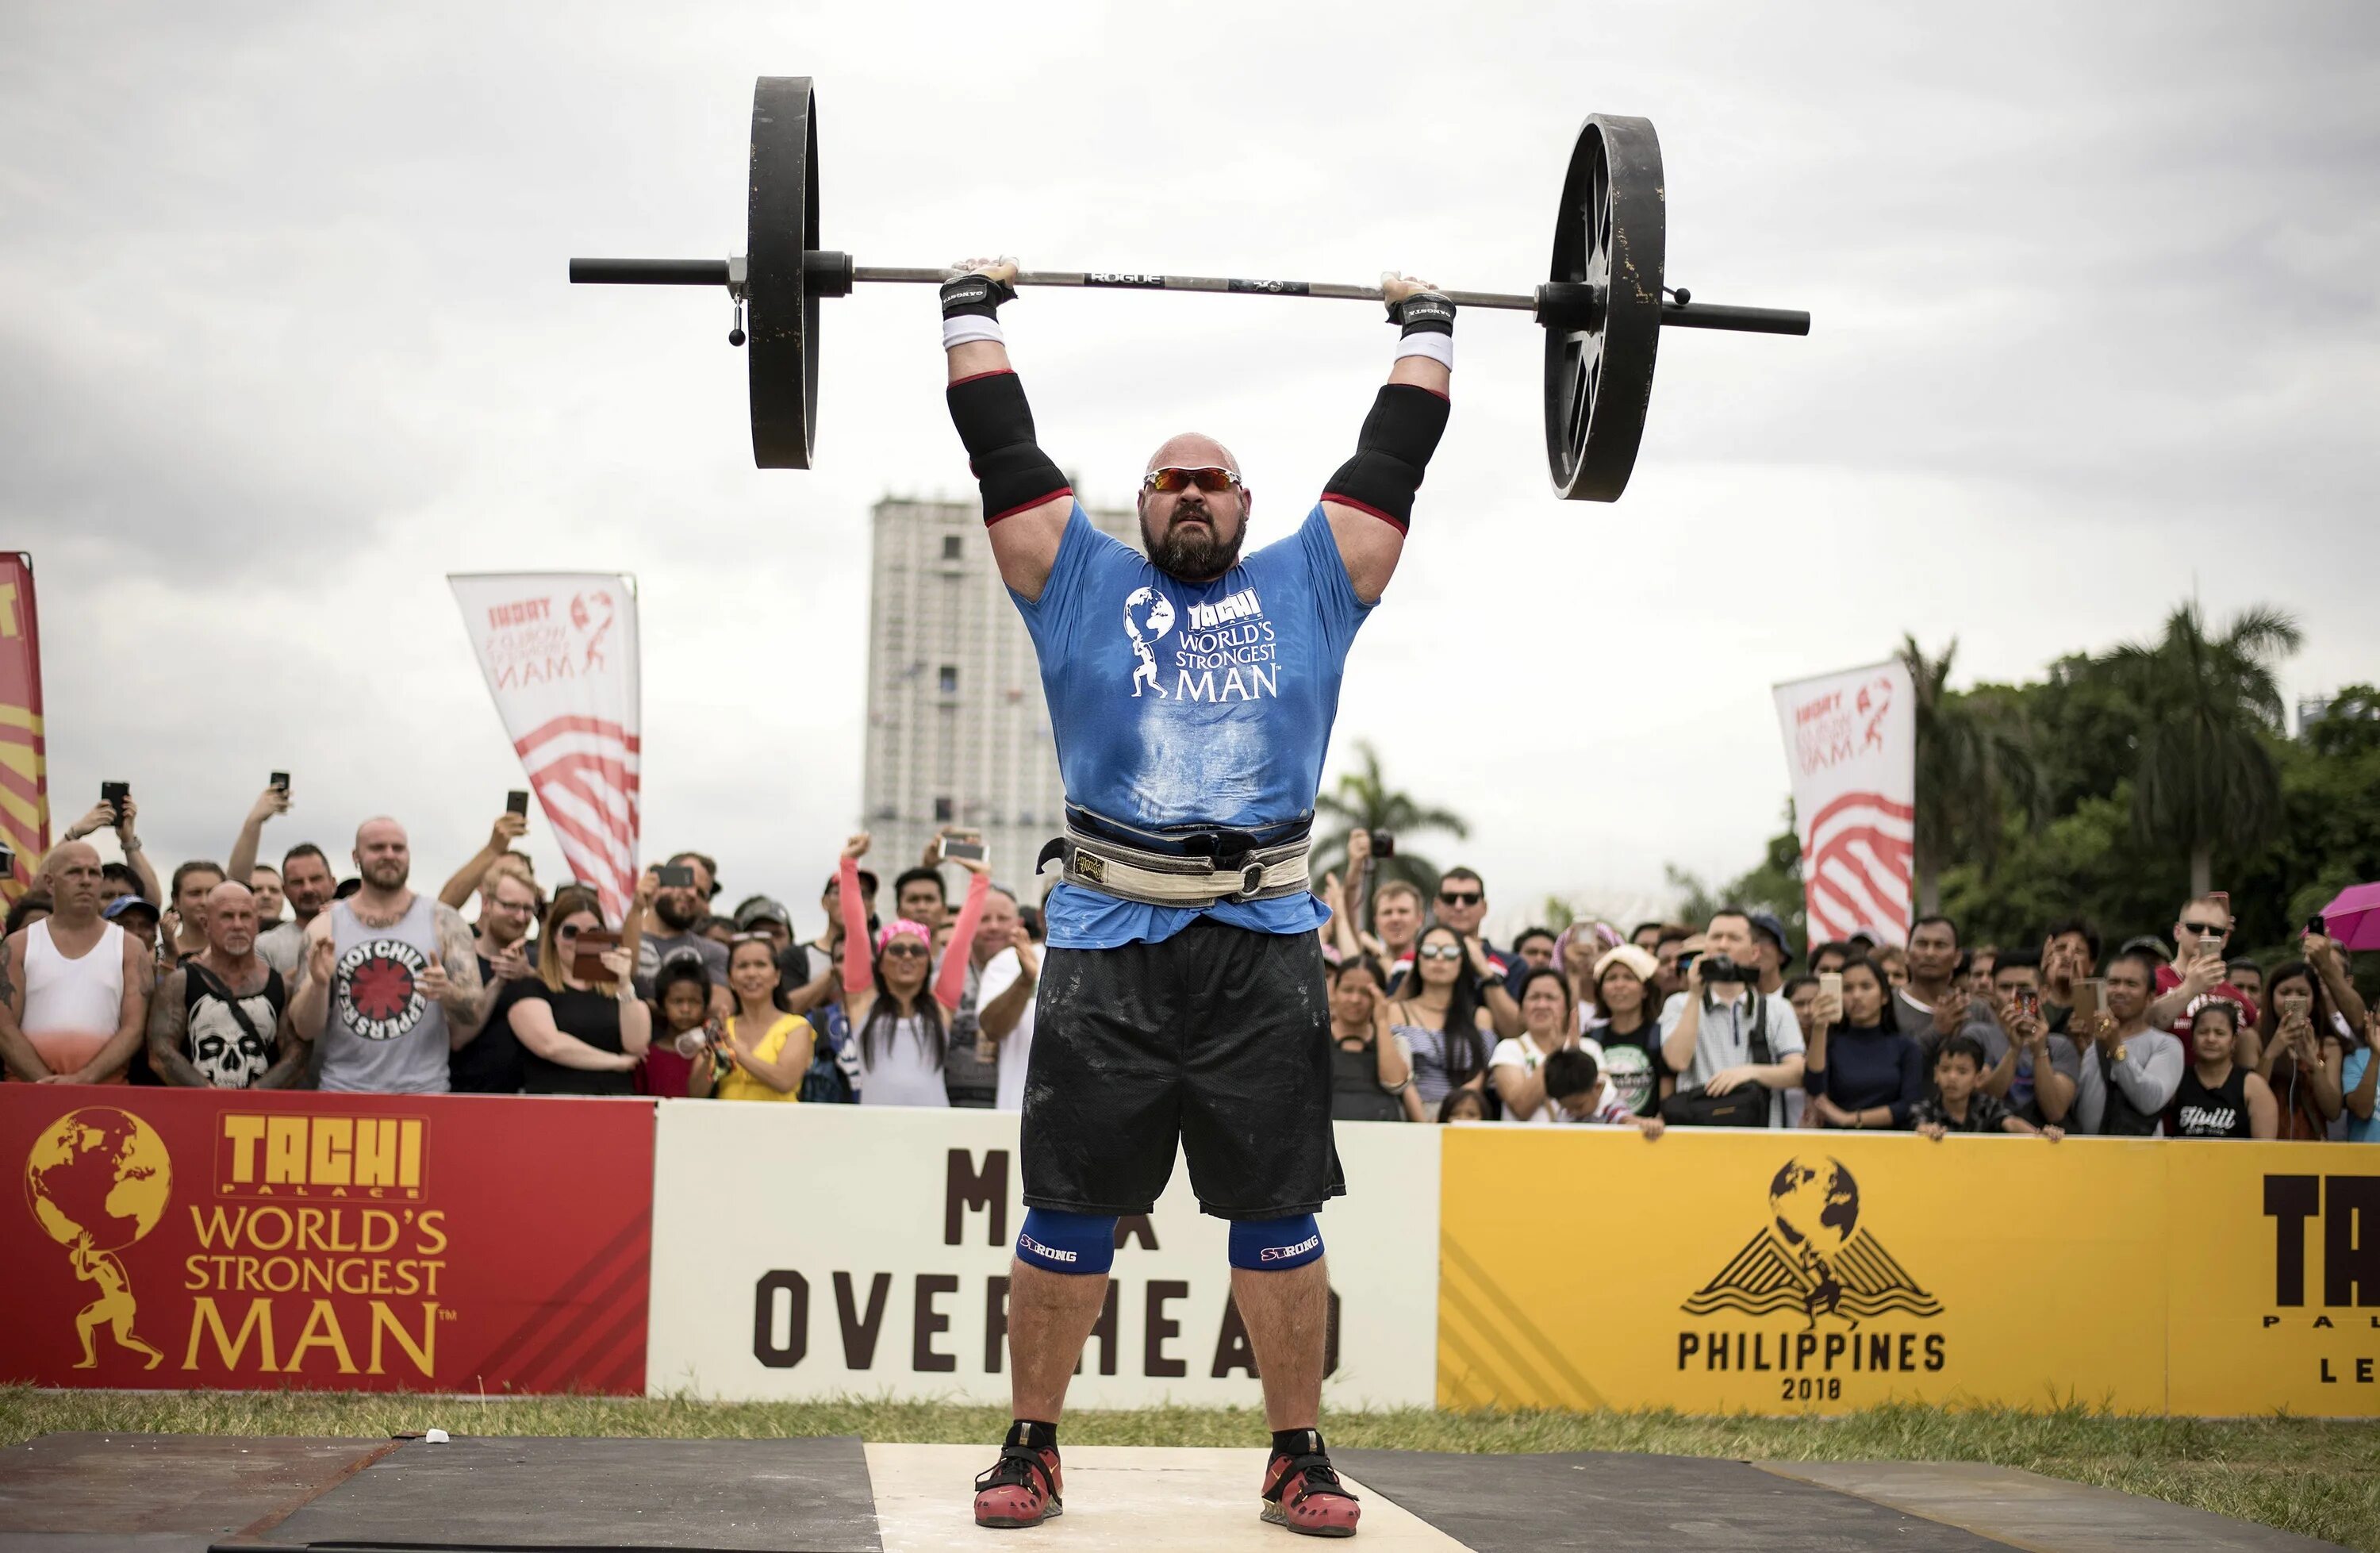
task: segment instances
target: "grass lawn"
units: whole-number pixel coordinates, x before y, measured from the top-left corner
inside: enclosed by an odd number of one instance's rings
[[[1481,1452],[1601,1449],[1779,1460],[1966,1460],[1990,1462],[2155,1497],[2380,1553],[2380,1428],[2369,1424],[2277,1419],[2222,1422],[2119,1418],[2076,1410],[2047,1413],[1893,1406],[1823,1421],[1694,1417],[1664,1412],[1451,1414],[1420,1410],[1328,1414],[1323,1425],[1332,1445]],[[0,1387],[0,1446],[55,1430],[371,1437],[439,1426],[458,1434],[757,1437],[849,1434],[878,1441],[979,1442],[995,1440],[1008,1421],[1004,1411],[967,1406],[857,1400],[832,1403],[742,1404],[676,1399],[548,1398],[492,1400],[331,1393],[61,1392]],[[1260,1416],[1242,1410],[1172,1409],[1069,1413],[1063,1438],[1080,1444],[1252,1446],[1266,1438]]]

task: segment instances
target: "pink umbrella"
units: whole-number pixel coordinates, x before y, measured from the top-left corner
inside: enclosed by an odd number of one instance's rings
[[[2380,882],[2355,885],[2345,889],[2321,911],[2331,937],[2346,950],[2380,950]]]

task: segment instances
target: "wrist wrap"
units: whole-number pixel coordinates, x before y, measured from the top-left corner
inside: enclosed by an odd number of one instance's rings
[[[1355,455],[1340,467],[1327,483],[1322,498],[1364,510],[1405,532],[1409,527],[1414,497],[1445,427],[1451,408],[1448,399],[1429,390],[1408,384],[1384,384],[1360,432]]]
[[[1440,293],[1423,292],[1390,308],[1390,320],[1402,325],[1402,336],[1396,357],[1425,356],[1452,369],[1453,360],[1451,338],[1456,306]]]
[[[995,319],[999,304],[1015,299],[1016,291],[1012,285],[980,274],[969,273],[947,281],[940,289],[942,315],[946,319],[965,314]]]
[[[1065,476],[1036,444],[1033,420],[1018,377],[1014,372],[994,372],[953,383],[946,389],[949,408],[981,489],[986,525],[1072,491]]]

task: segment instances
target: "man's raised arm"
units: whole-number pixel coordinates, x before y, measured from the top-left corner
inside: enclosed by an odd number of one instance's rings
[[[1005,349],[996,308],[1014,297],[1015,261],[966,260],[953,268],[953,278],[941,288],[944,347],[948,357],[948,406],[981,489],[986,520],[997,565],[1007,587],[1037,602],[1050,575],[1075,502],[1064,475],[1038,446],[1030,410]]]
[[[1324,510],[1359,601],[1370,605],[1381,597],[1401,556],[1415,493],[1445,427],[1450,410],[1453,304],[1427,283],[1391,274],[1382,279],[1390,321],[1401,325],[1402,336],[1390,373],[1359,434],[1355,454],[1332,475],[1321,499]]]

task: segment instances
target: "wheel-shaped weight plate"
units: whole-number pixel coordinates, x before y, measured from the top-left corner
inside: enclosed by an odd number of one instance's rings
[[[1545,427],[1550,476],[1557,494],[1566,500],[1617,500],[1628,482],[1645,427],[1661,325],[1664,230],[1662,161],[1653,126],[1646,118],[1596,115],[1582,125],[1565,177],[1550,264],[1550,281],[1587,284],[1603,299],[1596,318],[1548,326],[1545,364]]]
[[[747,347],[752,440],[756,467],[807,469],[812,460],[819,374],[819,301],[805,283],[804,254],[819,246],[818,172],[815,100],[810,78],[760,78],[757,79],[751,125],[747,232]]]

